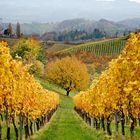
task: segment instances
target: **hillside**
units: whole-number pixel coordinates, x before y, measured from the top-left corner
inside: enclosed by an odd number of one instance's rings
[[[45,50],[49,53],[55,53],[59,51],[63,51],[62,50],[70,48],[74,46],[74,45],[67,44],[59,43],[55,43],[50,47]]]
[[[133,19],[128,19],[118,22],[118,24],[121,24],[125,26],[127,25],[129,27],[136,28],[140,28],[140,18],[135,18]]]
[[[119,54],[120,52],[123,48],[125,46],[126,40],[125,38],[118,38],[114,39],[110,39],[101,41],[93,42],[88,43],[72,47],[72,48],[67,49],[57,52],[60,54],[73,54],[77,52],[78,51],[85,51],[90,52],[97,55],[97,56],[108,55],[110,56],[113,55]]]

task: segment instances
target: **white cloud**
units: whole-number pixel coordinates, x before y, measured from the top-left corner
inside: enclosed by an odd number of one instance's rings
[[[102,1],[107,2],[110,1],[108,2],[112,1],[116,1],[114,0],[95,0],[98,1]]]
[[[71,18],[86,18],[99,20],[97,19],[102,18],[106,18],[112,20],[123,20],[121,19],[140,17],[140,0],[86,0],[37,0],[0,0],[0,18],[7,19],[12,19],[16,21],[22,19],[20,20],[35,21],[41,21],[45,22],[52,21],[58,21]]]
[[[140,3],[140,0],[128,0],[130,1],[134,1]]]

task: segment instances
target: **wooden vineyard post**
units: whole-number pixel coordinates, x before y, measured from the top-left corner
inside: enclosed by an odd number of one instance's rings
[[[95,118],[91,117],[91,126],[93,129],[94,125],[94,119]]]
[[[22,140],[23,128],[23,120],[22,111],[20,114],[20,140]]]

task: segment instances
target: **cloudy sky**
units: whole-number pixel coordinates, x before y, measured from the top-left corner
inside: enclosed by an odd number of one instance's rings
[[[3,18],[3,21],[7,21],[14,22],[18,21],[23,22],[52,22],[61,21],[66,19],[81,18],[99,20],[97,19],[105,18],[109,20],[113,20],[117,21],[129,18],[140,18],[140,0],[0,0],[0,18]]]

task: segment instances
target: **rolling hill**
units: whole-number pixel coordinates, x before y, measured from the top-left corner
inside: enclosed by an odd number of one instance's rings
[[[97,55],[98,56],[106,55],[110,56],[114,55],[119,54],[124,47],[126,42],[126,38],[114,38],[116,39],[101,40],[103,41],[92,42],[84,44],[79,45],[66,49],[65,49],[61,51],[57,52],[58,54],[69,55],[76,53],[78,51],[85,51],[90,52]]]

